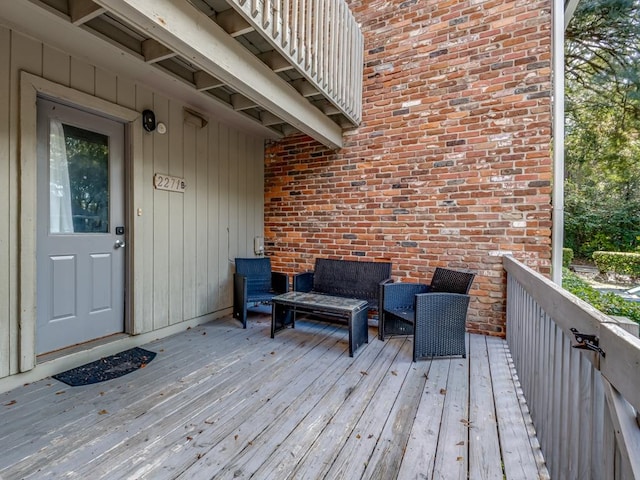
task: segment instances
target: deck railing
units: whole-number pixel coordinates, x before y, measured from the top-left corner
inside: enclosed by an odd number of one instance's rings
[[[539,274],[510,257],[504,257],[504,267],[507,272],[507,339],[518,375],[552,479],[640,479],[640,430],[636,413],[640,408],[640,339],[617,325],[615,320],[601,313]],[[595,335],[600,351],[573,348],[578,344],[572,328],[583,334]]]
[[[362,85],[364,45],[363,35],[345,0],[230,0],[230,4],[258,31],[268,40],[277,51],[291,62],[296,68],[316,89],[320,91],[355,125],[360,124],[362,113]]]

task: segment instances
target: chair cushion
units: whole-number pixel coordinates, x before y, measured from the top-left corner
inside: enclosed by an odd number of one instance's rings
[[[415,318],[415,310],[412,308],[405,308],[401,309],[385,309],[384,311],[394,316],[399,317],[408,322],[413,323]]]
[[[258,292],[253,294],[249,293],[246,298],[247,303],[260,302],[268,302],[277,294],[273,293],[265,292]]]

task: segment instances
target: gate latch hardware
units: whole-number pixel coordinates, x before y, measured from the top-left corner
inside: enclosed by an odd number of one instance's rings
[[[574,328],[569,328],[574,335],[578,345],[573,345],[573,348],[582,349],[592,350],[598,352],[602,357],[606,356],[604,351],[599,347],[599,338],[595,335],[588,334],[584,334],[579,332]]]

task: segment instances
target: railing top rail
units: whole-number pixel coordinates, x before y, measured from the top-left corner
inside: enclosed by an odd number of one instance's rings
[[[576,328],[579,332],[598,333],[601,325],[611,322],[610,318],[586,302],[573,295],[549,279],[510,256],[504,256],[503,261],[504,269],[517,280],[520,284],[524,286],[528,293],[546,313],[553,317],[556,322],[568,336],[572,336],[571,328]]]

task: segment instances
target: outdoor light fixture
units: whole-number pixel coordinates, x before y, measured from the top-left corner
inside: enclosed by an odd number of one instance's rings
[[[146,109],[142,113],[143,128],[148,132],[152,132],[156,129],[156,124],[155,115],[153,111]]]

